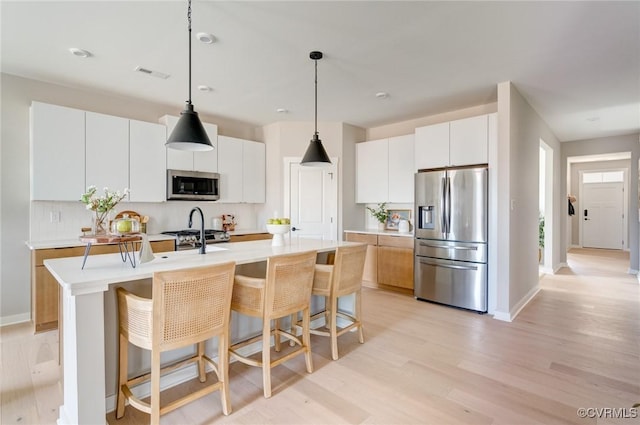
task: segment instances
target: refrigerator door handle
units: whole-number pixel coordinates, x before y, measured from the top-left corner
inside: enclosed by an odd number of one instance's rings
[[[446,218],[447,224],[446,228],[447,238],[451,230],[451,186],[450,179],[447,175],[446,180]]]
[[[447,218],[447,204],[446,200],[447,186],[447,178],[443,176],[442,181],[441,207],[441,229],[445,239],[448,237]]]
[[[436,267],[437,267],[462,270],[474,270],[472,271],[478,270],[478,268],[474,266],[467,266],[453,265],[449,265],[420,260],[421,263]]]
[[[422,246],[432,248],[450,249],[459,250],[472,250],[477,251],[479,247],[473,246],[474,247],[460,246],[440,245],[435,245],[422,242],[421,241],[420,246]]]

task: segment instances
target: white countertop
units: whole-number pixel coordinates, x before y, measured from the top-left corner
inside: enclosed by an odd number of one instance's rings
[[[409,232],[403,233],[397,231],[389,230],[379,230],[376,228],[368,228],[370,229],[348,230],[344,230],[345,233],[362,233],[367,234],[384,235],[391,236],[408,237],[413,238],[414,236],[413,232]]]
[[[77,239],[52,240],[38,241],[25,241],[26,245],[32,250],[42,249],[65,248],[75,247],[82,246],[86,246],[86,243],[79,241],[80,234]],[[175,240],[175,236],[160,234],[149,234],[148,237],[151,242],[157,241],[170,240]]]
[[[208,254],[199,254],[197,250],[189,250],[154,253],[155,259],[151,262],[139,264],[134,269],[129,262],[123,262],[119,254],[90,255],[87,259],[84,269],[81,268],[82,257],[73,257],[45,260],[44,264],[62,287],[73,295],[88,294],[108,290],[109,284],[151,278],[154,272],[161,271],[191,268],[234,261],[238,264],[246,264],[264,261],[269,257],[274,255],[315,250],[319,252],[332,251],[340,246],[357,244],[352,242],[338,241],[324,241],[316,239],[309,239],[299,238],[287,240],[283,246],[271,246],[272,240],[263,240],[244,242],[217,244],[207,246]]]

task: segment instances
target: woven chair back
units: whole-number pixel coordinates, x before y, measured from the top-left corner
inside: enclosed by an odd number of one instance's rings
[[[185,345],[189,341],[200,341],[225,332],[229,325],[231,299],[235,269],[235,263],[225,263],[225,264],[185,270],[153,273],[153,286],[154,332],[154,344],[160,347],[162,351]]]
[[[316,251],[282,255],[270,257],[267,262],[265,290],[265,316],[273,318],[282,317],[301,310],[309,305],[311,296],[316,259]]]
[[[339,296],[353,293],[361,288],[362,278],[366,256],[367,245],[342,246],[336,249],[336,253],[332,278],[334,280],[332,288],[335,296]]]

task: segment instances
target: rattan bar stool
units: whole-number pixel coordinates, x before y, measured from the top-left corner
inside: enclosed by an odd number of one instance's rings
[[[271,397],[271,369],[299,354],[304,354],[308,374],[313,372],[309,333],[310,317],[310,303],[316,257],[316,251],[279,255],[268,258],[265,278],[259,278],[236,275],[235,280],[231,308],[241,314],[261,318],[263,322],[262,334],[248,340],[233,345],[230,349],[231,356],[239,361],[251,366],[261,367],[263,374],[263,389],[265,398]],[[302,312],[302,334],[300,338],[281,328],[279,319]],[[271,358],[271,336],[274,336],[276,352],[280,352],[282,336],[298,347],[276,358]],[[248,345],[262,340],[261,361],[241,354],[239,350]],[[271,324],[272,319],[275,323],[273,328]]]
[[[124,414],[126,400],[133,407],[149,414],[152,424],[158,424],[160,416],[214,391],[221,390],[222,412],[227,415],[232,411],[229,397],[228,366],[229,327],[231,299],[235,269],[235,262],[183,270],[153,273],[152,299],[139,297],[121,288],[117,289],[119,316],[119,373],[116,418],[121,418]],[[160,406],[160,378],[162,373],[175,370],[196,362],[200,382],[206,382],[205,361],[209,363],[218,377],[218,381],[164,406]],[[151,351],[151,373],[129,379],[128,374],[128,343]],[[188,359],[163,367],[160,362],[162,352],[196,344],[197,353]],[[151,395],[149,404],[132,395],[131,387],[146,381],[151,381]],[[218,336],[218,362],[214,361],[205,354],[205,340]]]
[[[333,265],[317,264],[315,268],[315,272],[312,295],[325,297],[325,310],[310,317],[312,321],[324,316],[325,320],[324,328],[311,328],[309,333],[330,337],[331,341],[332,359],[338,360],[338,352],[337,337],[355,328],[358,329],[359,342],[364,343],[363,327],[361,320],[361,288],[367,245],[342,246],[337,248]],[[338,298],[355,293],[354,311],[352,314],[338,310]],[[348,325],[342,328],[337,327],[337,317],[347,320]]]

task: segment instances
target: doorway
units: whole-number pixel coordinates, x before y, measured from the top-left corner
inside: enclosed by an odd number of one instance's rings
[[[625,203],[626,169],[613,170],[583,171],[580,174],[582,204],[579,213],[582,240],[581,245],[586,248],[598,248],[622,250],[627,248]]]
[[[338,179],[337,170],[338,158],[331,158],[332,164],[324,167],[309,167],[300,165],[301,158],[294,158],[286,157],[284,161],[284,212],[291,220],[292,232],[290,233],[291,237],[301,236],[326,240],[338,240]]]
[[[539,232],[544,235],[539,238],[539,244],[542,251],[540,262],[540,273],[554,273],[553,266],[553,233],[554,226],[553,213],[554,209],[553,194],[554,188],[553,184],[554,180],[554,153],[552,148],[540,138],[539,163]]]

